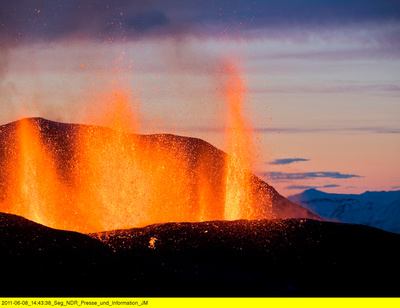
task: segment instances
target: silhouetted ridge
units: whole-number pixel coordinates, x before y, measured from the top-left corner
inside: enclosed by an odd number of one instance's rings
[[[0,291],[0,297],[19,296],[27,297],[56,296],[159,297],[262,296],[400,296],[399,235],[360,225],[343,224],[305,219],[294,219],[219,221],[195,223],[176,223],[156,224],[141,228],[95,233],[90,236],[72,232],[51,229],[14,215],[0,213],[0,256],[4,265],[2,271],[4,283]]]

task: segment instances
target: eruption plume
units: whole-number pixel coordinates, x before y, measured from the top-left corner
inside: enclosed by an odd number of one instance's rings
[[[237,61],[233,61],[223,67],[218,81],[226,110],[226,146],[228,155],[202,140],[165,134],[151,135],[140,135],[139,101],[125,82],[110,82],[94,93],[92,108],[86,121],[102,125],[94,126],[57,123],[38,118],[26,119],[9,124],[0,134],[3,154],[0,158],[0,167],[4,175],[0,183],[0,211],[19,215],[54,228],[84,232],[92,232],[139,227],[155,223],[272,218],[280,211],[285,212],[285,217],[291,217],[288,209],[280,206],[272,208],[272,196],[277,203],[282,202],[282,196],[274,197],[274,189],[250,173],[252,166],[252,129],[245,116],[247,88]]]
[[[226,138],[228,157],[226,161],[226,191],[225,210],[224,217],[226,220],[249,219],[253,218],[251,195],[250,169],[251,157],[251,130],[245,118],[244,109],[247,87],[242,77],[238,64],[233,61],[226,66],[225,71],[227,75],[223,90],[224,98],[227,108],[227,131]]]

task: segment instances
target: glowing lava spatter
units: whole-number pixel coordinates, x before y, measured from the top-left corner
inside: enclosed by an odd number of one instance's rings
[[[74,137],[56,144],[52,143],[51,134],[65,134],[58,131],[44,134],[39,123],[24,119],[19,122],[17,142],[17,158],[9,161],[12,176],[7,183],[7,191],[0,205],[0,210],[19,215],[54,228],[85,232],[93,232],[144,226],[155,223],[174,222],[195,222],[209,220],[225,220],[264,218],[270,217],[264,208],[271,203],[265,187],[254,189],[254,177],[250,173],[252,153],[251,128],[244,115],[245,96],[247,89],[237,65],[231,64],[224,68],[222,92],[227,109],[227,129],[226,140],[227,156],[205,142],[188,138],[170,135],[147,135],[130,134],[140,132],[139,99],[132,94],[128,85],[124,83],[113,83],[96,91],[90,114],[86,121],[108,127],[80,126],[77,132],[71,133]],[[63,153],[65,145],[69,150]]]
[[[146,207],[143,196],[148,194],[139,183],[144,181],[141,177],[142,173],[136,154],[135,142],[129,142],[124,131],[139,132],[139,122],[129,87],[115,85],[113,81],[103,89],[96,91],[87,121],[109,127],[116,131],[104,133],[92,128],[88,130],[84,126],[79,133],[78,147],[81,185],[78,189],[78,198],[82,204],[88,205],[92,214],[91,220],[97,222],[101,230],[110,230],[116,228],[125,228],[140,225],[146,219]]]
[[[232,62],[225,67],[226,77],[223,89],[223,95],[227,109],[227,129],[226,138],[228,157],[226,161],[226,193],[224,218],[227,220],[244,219],[249,219],[253,218],[253,214],[251,193],[250,169],[252,144],[251,143],[251,134],[252,130],[245,118],[244,109],[247,87],[241,75],[238,65]]]
[[[166,148],[156,145],[163,143],[163,135],[158,136],[154,142],[154,149],[143,146],[138,135],[131,135],[123,132],[128,129],[137,131],[140,126],[138,112],[133,103],[134,98],[122,87],[110,87],[103,95],[97,94],[102,103],[101,108],[96,111],[96,122],[114,129],[108,132],[83,129],[80,133],[79,151],[81,176],[82,182],[79,191],[79,198],[83,204],[89,204],[95,214],[94,220],[99,222],[102,230],[107,230],[137,226],[142,226],[153,223],[173,221],[199,221],[193,208],[194,199],[192,199],[194,183],[193,173],[189,167],[189,163],[185,156],[180,154],[180,145],[173,142]],[[183,203],[187,209],[182,208]]]
[[[68,207],[58,207],[59,202],[63,203],[65,194],[67,190],[60,182],[57,177],[57,171],[53,160],[50,153],[46,150],[40,137],[39,127],[35,125],[27,120],[21,120],[17,128],[17,134],[16,138],[18,150],[15,163],[13,165],[15,178],[9,192],[7,203],[9,213],[17,214],[48,226],[56,227],[65,226],[61,223],[65,218],[66,213],[70,218]]]
[[[44,224],[51,224],[47,217],[44,205],[54,192],[54,186],[51,185],[51,181],[54,177],[55,173],[52,165],[52,161],[42,149],[40,138],[34,127],[27,121],[21,121],[19,128],[19,143],[21,150],[19,160],[17,192],[14,196],[18,199],[14,204],[18,204],[19,209],[28,217],[32,217],[34,220]]]

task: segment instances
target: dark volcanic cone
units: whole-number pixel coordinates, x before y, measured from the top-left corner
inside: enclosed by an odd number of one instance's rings
[[[96,187],[103,185],[100,181],[94,185],[86,176],[97,163],[83,163],[82,156],[95,156],[101,160],[103,155],[107,156],[109,148],[100,143],[97,153],[90,152],[82,155],[81,140],[82,135],[86,135],[95,140],[124,140],[124,153],[134,149],[140,149],[136,154],[136,168],[142,170],[146,178],[137,180],[139,184],[147,181],[151,186],[154,182],[159,184],[151,193],[159,194],[150,203],[157,202],[164,205],[144,215],[150,216],[157,211],[159,217],[165,217],[162,221],[150,217],[149,222],[217,220],[223,219],[225,199],[225,163],[227,155],[210,144],[200,139],[164,134],[142,135],[121,133],[104,127],[60,123],[38,118],[29,118],[0,126],[0,207],[1,211],[25,216],[22,212],[9,211],[8,207],[21,201],[9,201],[11,195],[15,194],[15,188],[22,183],[16,184],[15,170],[21,169],[19,159],[22,154],[18,130],[23,120],[34,127],[42,145],[51,158],[51,162],[55,169],[54,182],[61,183],[63,188],[47,183],[47,188],[51,193],[42,192],[44,196],[55,195],[64,198],[56,201],[62,204],[53,204],[49,206],[61,212],[52,217],[50,211],[46,210],[49,216],[48,221],[59,221],[48,225],[56,228],[90,232],[119,228],[112,225],[108,229],[93,225],[84,225],[92,220],[88,215],[97,211],[94,204],[109,206],[105,200],[96,200]],[[256,209],[255,218],[305,218],[320,219],[316,215],[284,198],[274,188],[255,176],[251,174],[252,190],[252,199]],[[85,185],[94,191],[90,199],[80,200],[79,190]],[[176,181],[185,195],[180,201],[179,194],[173,191]],[[81,228],[68,228],[68,219],[74,219]],[[128,188],[130,196],[141,189]],[[123,189],[109,188],[111,195]],[[41,165],[46,164],[49,158],[42,158]],[[113,185],[118,185],[123,179],[117,179]],[[147,192],[140,197],[145,201]],[[143,202],[131,202],[136,206]],[[181,171],[182,179],[178,178]],[[168,195],[172,190],[171,199]],[[149,224],[146,220],[143,225]],[[175,211],[176,215],[170,215]],[[46,170],[41,171],[46,174]]]

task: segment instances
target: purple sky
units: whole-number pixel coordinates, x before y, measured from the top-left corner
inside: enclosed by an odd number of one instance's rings
[[[368,190],[400,189],[400,1],[295,1],[10,1],[0,0],[0,125],[15,120],[23,116],[40,116],[59,121],[80,122],[86,94],[102,87],[97,77],[104,74],[118,74],[119,80],[128,80],[140,102],[143,132],[167,132],[200,137],[223,149],[223,123],[218,118],[221,108],[215,88],[215,74],[223,59],[233,54],[241,57],[249,89],[247,115],[255,130],[259,157],[256,172],[286,196],[314,186],[328,192],[358,193]]]

